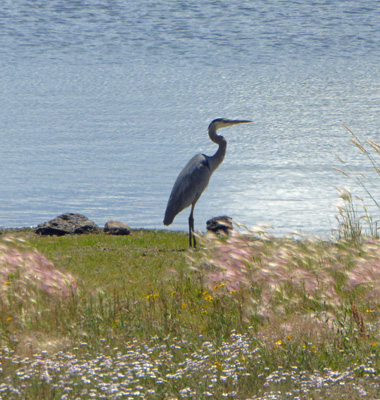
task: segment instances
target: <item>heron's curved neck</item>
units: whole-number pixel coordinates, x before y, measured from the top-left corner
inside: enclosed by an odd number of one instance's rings
[[[211,171],[214,172],[222,162],[224,159],[226,152],[227,142],[225,138],[221,135],[216,134],[216,128],[215,126],[211,126],[210,128],[209,126],[209,136],[211,140],[215,143],[219,145],[219,147],[215,154],[211,157],[209,157],[209,160]]]

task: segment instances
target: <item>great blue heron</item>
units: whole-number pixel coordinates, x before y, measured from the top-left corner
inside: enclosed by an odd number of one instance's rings
[[[233,120],[220,118],[212,121],[208,128],[208,133],[210,138],[214,143],[218,144],[219,148],[213,156],[208,156],[204,154],[197,154],[189,161],[178,176],[175,182],[171,193],[168,202],[163,223],[169,226],[173,221],[176,215],[191,205],[191,212],[189,218],[189,246],[196,248],[196,240],[194,234],[194,221],[193,214],[195,205],[208,184],[212,174],[222,162],[225,156],[227,144],[226,138],[216,133],[217,129],[243,123],[248,123],[253,122],[248,120]]]

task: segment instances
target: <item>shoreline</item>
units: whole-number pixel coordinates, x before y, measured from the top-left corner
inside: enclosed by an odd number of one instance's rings
[[[22,232],[34,232],[37,227],[37,226],[33,227],[12,227],[10,228],[0,227],[0,235],[5,233]],[[187,231],[183,230],[162,229],[152,228],[130,228],[131,232],[136,231],[146,231],[151,232],[155,231],[160,232],[166,232],[179,233],[188,234]],[[77,233],[72,235],[98,234],[104,233],[104,228],[99,227],[99,232],[88,232],[79,234]],[[40,235],[40,236],[44,236],[45,235]],[[51,235],[49,236],[53,236],[55,235]],[[126,235],[124,236],[128,236],[130,235]]]

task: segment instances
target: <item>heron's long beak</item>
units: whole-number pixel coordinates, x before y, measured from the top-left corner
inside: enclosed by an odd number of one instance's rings
[[[235,124],[246,123],[250,123],[253,121],[249,120],[233,120],[231,121]]]
[[[229,121],[225,121],[225,126],[230,126],[238,124],[246,123],[250,123],[253,121],[249,120],[227,120]]]

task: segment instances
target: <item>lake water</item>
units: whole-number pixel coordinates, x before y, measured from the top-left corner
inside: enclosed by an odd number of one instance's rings
[[[0,227],[34,226],[65,212],[81,212],[101,226],[110,219],[125,221],[133,228],[161,228],[167,200],[176,177],[188,160],[197,152],[213,154],[217,148],[207,137],[208,123],[218,117],[252,119],[252,124],[232,127],[222,131],[229,143],[226,157],[195,208],[195,229],[205,230],[205,221],[214,216],[226,214],[249,226],[261,223],[272,225],[279,234],[300,231],[306,233],[328,235],[336,224],[337,187],[350,186],[355,192],[356,186],[333,169],[339,165],[336,155],[341,156],[356,173],[370,173],[371,167],[350,142],[346,125],[363,139],[379,140],[380,114],[380,2],[371,1],[224,1],[183,1],[99,0],[77,1],[47,0],[23,1],[3,0],[0,6],[0,136]],[[189,211],[184,210],[169,229],[186,230]],[[376,185],[376,177],[369,175],[369,185]]]

